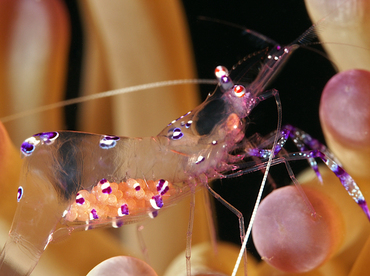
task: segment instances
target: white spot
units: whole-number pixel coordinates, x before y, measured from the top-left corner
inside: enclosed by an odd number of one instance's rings
[[[62,215],[62,217],[64,217],[69,213],[67,212],[69,211],[65,210]]]
[[[114,218],[112,218],[112,227],[115,228],[119,228],[121,227],[117,224],[117,220],[114,216]]]
[[[104,190],[110,187],[110,183],[109,182],[105,182],[105,183],[101,185],[101,189]]]
[[[233,88],[234,95],[240,98],[244,96],[246,92],[246,90],[244,86],[240,85],[235,85]]]
[[[173,136],[175,136],[175,137],[180,135],[181,134],[181,130],[177,130],[173,132]]]
[[[161,196],[162,194],[168,186],[168,181],[165,181],[163,185],[162,184],[162,188],[158,191]]]
[[[161,208],[157,206],[156,201],[154,199],[150,199],[150,203],[153,208],[157,210],[161,209]]]
[[[150,212],[149,211],[148,216],[152,219],[156,218],[154,217],[152,212]]]
[[[198,164],[203,161],[204,161],[204,157],[200,155],[200,157],[199,155],[195,163]]]
[[[111,140],[106,140],[102,142],[104,145],[109,146],[115,143],[117,141]]]
[[[34,137],[33,136],[28,138],[24,141],[27,142],[35,146],[39,144],[40,142],[40,140],[38,140]]]
[[[86,220],[85,231],[89,230],[89,220]]]
[[[219,79],[220,79],[224,76],[228,76],[228,70],[223,66],[217,66],[215,70],[215,76]]]
[[[53,237],[51,233],[48,237],[48,240],[44,248],[44,251],[46,249],[48,245],[53,239]]]
[[[136,182],[133,187],[134,187],[135,190],[139,190],[137,188],[141,189],[141,187],[139,183],[137,182]]]

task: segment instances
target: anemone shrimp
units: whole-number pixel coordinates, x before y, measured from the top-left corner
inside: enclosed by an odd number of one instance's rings
[[[66,132],[61,132],[61,136],[58,137],[58,133],[51,132],[40,134],[35,136],[29,140],[27,140],[23,147],[23,152],[27,155],[32,156],[34,155],[33,151],[35,147],[41,146],[43,144],[53,146],[57,145],[59,139],[63,136],[67,136],[70,135]],[[120,143],[121,138],[109,136],[100,136],[99,140],[101,145],[101,149],[111,150],[116,144]],[[166,185],[166,179],[162,178],[149,185],[154,185],[162,197],[163,195],[163,201],[165,202],[164,198],[167,194],[167,188],[172,189],[168,181]],[[173,140],[179,140],[183,139],[184,133],[186,137],[185,131],[181,131],[180,126],[175,128],[166,130],[165,133],[171,136],[167,136],[166,140],[169,138]],[[100,177],[98,186],[101,190],[100,192],[104,193],[103,190],[107,190],[109,195],[109,191],[117,192],[118,191],[116,187],[110,183],[104,177]],[[162,204],[162,198],[153,196],[156,198],[150,197],[149,202],[150,206],[155,209],[160,208]],[[87,198],[88,197],[82,193],[75,198],[77,204],[79,202],[82,206]],[[121,212],[119,215],[126,216],[129,209],[129,205],[121,204],[120,208]],[[94,208],[88,211],[91,213],[92,219],[97,219],[95,218],[99,216],[99,211]],[[141,191],[145,188],[139,185],[145,185],[142,183],[138,185],[139,181],[132,184],[135,190]],[[195,164],[205,164],[204,161],[200,155],[194,157]],[[177,123],[182,127],[190,126],[194,122],[189,122],[190,120],[184,123],[184,126],[181,125],[183,117]],[[229,126],[233,127],[236,125],[232,123],[236,117],[231,115],[228,117],[231,125]],[[228,77],[226,72],[223,68],[221,71],[224,72],[219,79],[226,78]],[[220,88],[225,90],[224,93],[228,91],[230,87],[221,85],[220,84]],[[19,191],[19,197],[21,203],[22,201],[22,187]],[[70,218],[74,216],[68,210],[68,220],[75,220]],[[85,137],[89,139],[88,137],[94,137],[87,134],[81,134],[80,138],[81,137]],[[83,228],[91,226],[89,223],[84,223]],[[80,191],[68,191],[68,193],[71,192],[72,194]],[[216,141],[215,146],[218,142],[217,140],[213,140],[210,142]],[[210,175],[205,176],[212,176],[212,172],[211,170]],[[130,185],[128,179],[126,184]],[[73,134],[71,134],[72,139],[74,139]],[[166,178],[171,178],[170,176],[166,176]],[[88,218],[85,218],[84,221],[88,220]],[[242,90],[243,91],[242,87],[238,87]],[[23,192],[26,192],[27,187]],[[116,178],[122,178],[121,176]],[[154,209],[152,213],[156,211]],[[40,161],[45,161],[44,159]],[[235,129],[238,130],[238,127]]]

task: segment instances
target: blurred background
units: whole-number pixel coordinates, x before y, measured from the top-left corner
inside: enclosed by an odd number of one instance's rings
[[[207,17],[237,24],[261,33],[282,44],[289,44],[311,26],[303,1],[290,0],[280,1],[267,0],[255,1],[166,1],[166,5],[147,1],[110,1],[109,5],[96,1],[72,1],[54,0],[40,8],[25,0],[10,1],[2,0],[0,4],[1,72],[0,76],[1,98],[1,117],[56,101],[149,82],[187,78],[201,78],[214,79],[214,69],[218,64],[230,68],[245,56],[261,49],[258,44],[239,29],[199,18]],[[5,124],[17,148],[25,138],[38,132],[59,129],[66,129],[129,136],[154,136],[172,120],[192,109],[214,89],[208,85],[192,86],[188,85],[144,91],[109,99],[104,99],[32,116]],[[318,115],[318,110],[321,91],[327,81],[335,72],[329,61],[316,53],[301,49],[295,54],[270,86],[279,90],[283,109],[283,124],[288,123],[303,129],[323,142]],[[143,232],[153,266],[160,276],[173,255],[185,249],[186,230],[188,214],[188,201],[184,201],[162,218],[146,223]],[[249,218],[262,177],[262,173],[255,173],[231,180],[214,181],[213,188],[244,214],[247,223]],[[251,135],[256,132],[266,135],[275,129],[277,116],[275,101],[271,99],[259,105],[249,119],[251,123],[247,133]],[[215,215],[219,239],[240,245],[237,218],[224,207],[215,202]],[[121,231],[110,231],[107,235],[118,237],[126,249],[134,255],[141,255],[136,240],[136,227],[123,227]],[[201,202],[197,207],[194,243],[207,240],[208,231],[205,225]],[[272,175],[279,187],[291,183],[282,165],[272,169]],[[296,173],[306,166],[306,161],[293,166]],[[169,257],[156,254],[156,250],[160,245]],[[254,251],[252,242],[247,248]],[[85,233],[78,233],[80,241]],[[266,194],[273,188],[267,186]],[[166,239],[158,239],[158,234]]]

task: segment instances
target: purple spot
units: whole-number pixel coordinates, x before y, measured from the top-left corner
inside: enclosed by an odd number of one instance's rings
[[[90,219],[98,219],[99,218],[97,214],[97,211],[94,209],[92,209],[90,213],[92,213],[90,215]]]
[[[160,191],[165,183],[166,181],[164,179],[160,179],[158,182],[157,187],[157,191]]]
[[[106,187],[108,188],[102,189],[102,193],[109,194],[113,193],[112,192],[112,188],[110,186]]]
[[[120,216],[129,215],[129,210],[127,204],[123,204],[118,210],[119,217]]]
[[[17,201],[18,203],[21,199],[23,195],[23,187],[21,186],[19,186],[17,194]]]
[[[83,205],[85,201],[85,200],[82,196],[81,194],[77,193],[76,198],[76,204],[81,205]]]
[[[259,149],[253,148],[249,149],[248,152],[249,156],[258,156],[259,152]]]
[[[101,185],[102,193],[109,194],[113,193],[112,192],[112,189],[109,182],[104,178],[100,180],[99,183]]]
[[[161,196],[168,192],[169,188],[168,183],[169,182],[163,179],[160,179],[157,184],[157,190]]]
[[[32,153],[35,149],[35,145],[30,143],[26,141],[22,143],[21,148],[21,152],[27,156],[31,155]]]
[[[279,50],[281,49],[281,46],[279,45],[277,45],[276,49]]]
[[[296,128],[291,125],[286,125],[285,128],[287,130],[290,132],[295,132]]]
[[[169,138],[174,139],[172,140],[177,140],[181,139],[184,135],[181,131],[181,129],[179,128],[172,128],[168,130],[168,134]]]
[[[172,132],[173,132],[172,135],[172,137],[170,137],[174,140],[178,140],[180,139],[184,136],[183,133],[182,133],[180,128],[174,128]]]
[[[189,120],[185,125],[186,128],[189,128],[191,125],[193,121],[191,120]]]
[[[100,144],[99,144],[102,149],[108,149],[112,148],[116,146],[118,140],[120,140],[120,137],[116,136],[111,136],[105,135],[101,137]]]
[[[161,192],[160,195],[162,196],[166,193],[168,192],[169,188],[167,185]]]
[[[155,219],[158,215],[158,211],[154,211],[150,213],[149,212],[149,217],[153,219],[154,217]]]
[[[363,199],[359,200],[358,200],[357,204],[358,202],[358,204],[362,209],[365,213],[368,219],[370,220],[370,212],[367,205],[366,201]]]
[[[341,167],[337,165],[336,167],[332,169],[332,170],[337,177],[349,177],[349,176]]]
[[[308,142],[306,142],[310,148],[315,149],[320,148],[322,145],[319,141],[315,139],[313,139],[309,140]]]
[[[222,83],[229,83],[230,81],[229,77],[227,76],[222,76],[220,80],[221,80]]]
[[[57,132],[45,132],[43,133],[39,133],[32,136],[37,137],[39,137],[44,143],[48,145],[53,143],[55,139],[57,139],[59,137],[59,133]]]
[[[287,130],[282,130],[281,135],[282,138],[286,140],[287,140],[290,135],[291,130],[289,129],[285,129]],[[295,137],[291,138],[294,139],[294,138]]]
[[[278,154],[281,150],[282,149],[281,145],[277,144],[275,148],[274,155]]]
[[[315,158],[320,158],[322,159],[324,163],[328,160],[327,159],[323,153],[318,150],[314,150],[310,152],[310,157]]]
[[[116,222],[116,228],[121,228],[119,227],[123,226],[123,221],[119,220],[121,221]]]
[[[135,188],[136,192],[137,191],[141,190],[140,184],[139,186],[138,184]]]
[[[151,204],[153,208],[157,209],[161,209],[163,206],[163,201],[160,195],[156,195],[158,196],[153,196],[151,200],[150,201]]]

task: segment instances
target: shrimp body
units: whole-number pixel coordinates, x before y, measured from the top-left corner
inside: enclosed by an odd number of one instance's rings
[[[145,213],[151,213],[163,207],[162,203],[158,206],[149,203],[156,195],[160,197],[171,194],[171,198],[164,201],[176,202],[179,196],[185,195],[190,191],[189,185],[196,185],[212,178],[219,177],[225,171],[229,171],[234,167],[230,164],[232,157],[229,153],[244,136],[242,120],[228,108],[228,103],[221,111],[228,116],[215,124],[209,134],[204,133],[209,130],[203,127],[197,128],[197,122],[201,122],[202,110],[211,104],[222,104],[224,100],[215,96],[211,96],[204,104],[169,124],[157,137],[133,138],[92,134],[67,131],[44,133],[37,134],[25,140],[21,147],[21,152],[25,156],[24,173],[30,177],[41,177],[49,182],[45,197],[52,189],[53,198],[58,199],[55,204],[66,206],[64,217],[69,212],[68,207],[73,202],[79,203],[83,193],[95,193],[98,199],[98,190],[104,194],[104,190],[108,189],[106,193],[108,197],[112,191],[129,194],[124,187],[118,190],[118,186],[126,186],[141,193],[144,191],[148,194],[132,196],[137,201],[147,197],[146,204],[142,206]],[[20,206],[26,197],[29,187],[22,186],[23,198],[19,198]],[[169,183],[165,194],[159,182]],[[128,204],[128,210],[135,214],[134,207]],[[98,214],[91,216],[92,220],[102,217]],[[135,187],[130,182],[142,183]],[[118,198],[109,200],[116,202]],[[68,214],[67,218],[73,217]]]
[[[17,198],[19,203],[7,241],[0,256],[0,274],[6,265],[14,266],[18,259],[24,264],[18,268],[20,275],[29,275],[36,265],[42,253],[57,232],[67,230],[68,235],[74,229],[86,230],[105,225],[116,227],[141,220],[149,216],[154,218],[160,209],[170,206],[203,184],[215,195],[207,183],[209,179],[239,176],[246,173],[266,168],[266,159],[272,165],[301,158],[310,160],[312,166],[316,171],[317,167],[312,158],[321,158],[333,168],[337,165],[324,146],[297,138],[301,133],[298,129],[292,134],[287,134],[287,128],[283,128],[263,139],[262,143],[256,143],[244,135],[247,127],[245,119],[259,102],[274,96],[278,104],[278,94],[277,90],[265,91],[267,85],[300,43],[295,42],[285,48],[277,45],[264,58],[257,61],[262,64],[260,72],[254,81],[248,84],[241,83],[247,70],[242,62],[229,73],[225,67],[219,65],[214,72],[219,83],[214,92],[200,105],[190,112],[173,121],[156,136],[143,138],[132,138],[67,131],[39,133],[25,140],[21,147],[21,153],[25,158]],[[280,155],[280,151],[289,137],[296,141],[304,155]],[[357,185],[344,171],[340,174],[336,171],[344,186],[357,189]],[[251,165],[243,160],[249,157],[260,159],[260,162]],[[239,223],[242,241],[244,237],[244,223],[241,215]],[[361,204],[366,204],[360,191],[354,195]],[[55,228],[59,222],[64,224],[60,229]]]
[[[159,209],[170,206],[183,196],[188,195],[193,188],[211,178],[219,177],[224,171],[231,169],[229,153],[244,136],[243,123],[233,111],[232,105],[223,99],[218,87],[213,95],[202,105],[168,125],[158,136],[143,138],[132,138],[102,135],[68,131],[39,133],[25,140],[20,147],[24,159],[17,199],[19,203],[7,241],[0,257],[0,268],[22,259],[24,266],[19,267],[21,275],[29,275],[37,263],[39,258],[53,237],[58,221],[66,225],[57,231],[65,229],[69,232],[75,229],[89,229],[108,224],[117,227],[149,217],[155,217]],[[212,116],[213,127],[209,128],[209,124],[204,124],[203,111],[214,105],[224,105],[216,122]]]

